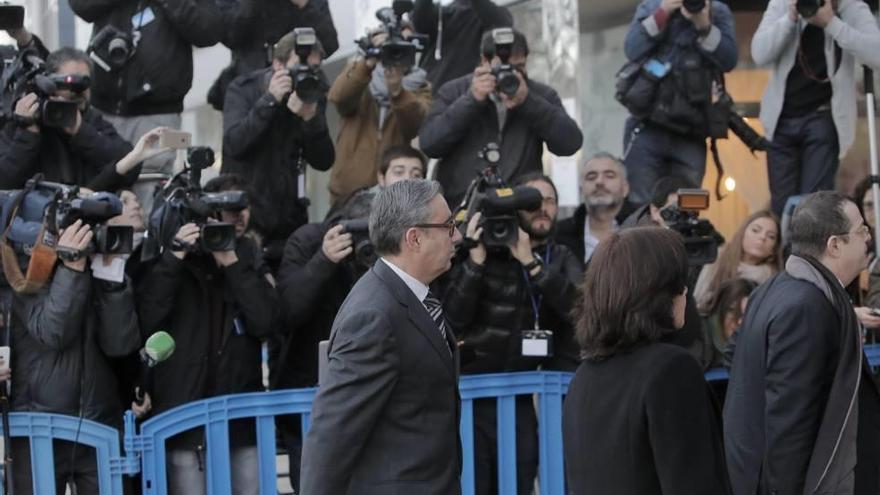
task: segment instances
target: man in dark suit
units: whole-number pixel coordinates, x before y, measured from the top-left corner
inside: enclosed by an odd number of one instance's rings
[[[436,182],[406,179],[381,190],[373,204],[369,224],[371,241],[381,259],[357,282],[336,317],[330,338],[328,370],[313,405],[311,426],[302,452],[301,491],[309,495],[372,494],[460,494],[461,449],[458,433],[460,409],[458,390],[458,354],[454,336],[446,324],[440,303],[427,286],[450,268],[455,246],[462,239]]]
[[[791,223],[792,253],[783,272],[766,282],[751,297],[735,345],[724,413],[724,433],[728,467],[734,493],[792,495],[807,493],[868,495],[880,493],[880,399],[862,348],[860,327],[845,288],[868,265],[871,235],[856,205],[840,193],[825,191],[807,196],[795,210]]]

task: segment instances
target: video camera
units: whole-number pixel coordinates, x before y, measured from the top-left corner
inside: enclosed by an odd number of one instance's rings
[[[702,11],[706,6],[707,0],[684,0],[682,5],[684,9],[688,12],[692,14],[696,14]]]
[[[492,36],[495,50],[491,53],[485,53],[484,56],[490,61],[496,54],[502,63],[497,66],[492,67],[492,73],[496,80],[496,85],[499,91],[512,98],[519,89],[520,81],[516,73],[516,69],[508,62],[511,55],[515,37],[514,32],[512,28],[497,28],[492,31]]]
[[[678,232],[683,236],[690,266],[700,266],[712,263],[716,260],[717,256],[718,245],[724,242],[724,238],[708,220],[698,218],[699,212],[709,207],[709,192],[702,189],[681,189],[677,190],[678,200],[676,204],[667,206],[660,210],[660,214],[666,224],[669,228]]]
[[[84,92],[91,84],[90,77],[71,75],[64,76],[47,74],[45,62],[34,47],[27,47],[17,54],[11,65],[5,68],[3,78],[5,85],[1,88],[3,101],[2,110],[5,117],[14,119],[24,125],[38,124],[44,127],[63,128],[75,125],[79,106],[76,102],[50,99],[60,89],[65,89],[78,93]],[[38,96],[38,112],[34,121],[17,116],[14,111],[16,102],[30,92]]]
[[[135,43],[134,38],[131,33],[124,32],[112,25],[108,24],[94,35],[89,44],[87,49],[87,53],[92,60],[102,69],[107,72],[111,72],[121,70],[131,58],[134,54],[135,48]]]
[[[490,142],[477,155],[488,164],[487,168],[479,174],[470,185],[456,218],[457,223],[466,225],[472,216],[478,212],[482,213],[480,224],[483,230],[480,240],[486,248],[502,248],[516,244],[520,227],[518,210],[534,211],[541,207],[543,198],[539,190],[522,185],[514,188],[507,187],[497,172],[497,165],[501,157],[498,145]]]
[[[366,58],[378,58],[384,67],[399,67],[407,69],[416,64],[416,53],[423,53],[428,40],[427,36],[414,33],[407,37],[403,35],[403,31],[406,26],[402,21],[403,15],[413,10],[414,4],[412,0],[394,0],[391,7],[380,8],[376,12],[376,17],[383,25],[384,31],[388,33],[388,39],[379,47],[373,46],[369,35],[355,41]]]
[[[827,0],[797,0],[796,5],[796,9],[800,16],[806,19],[814,16],[818,11],[824,5]]]
[[[315,103],[327,94],[329,88],[319,71],[317,67],[312,67],[307,61],[317,41],[317,37],[313,28],[294,28],[295,43],[294,50],[300,61],[289,71],[293,84],[293,89],[301,101],[305,103]]]
[[[149,216],[147,236],[145,236],[142,257],[145,261],[155,258],[165,248],[207,253],[234,250],[236,246],[236,235],[234,223],[212,221],[221,210],[241,210],[248,207],[248,197],[245,191],[228,191],[217,193],[205,193],[201,187],[201,171],[211,166],[215,159],[213,150],[209,147],[189,147],[187,151],[187,167],[164,186],[156,192],[153,208]],[[194,223],[200,227],[200,236],[198,244],[194,246],[183,246],[174,239],[180,227],[189,223]]]

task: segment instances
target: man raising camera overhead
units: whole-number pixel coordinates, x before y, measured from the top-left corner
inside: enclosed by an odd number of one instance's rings
[[[880,30],[867,4],[859,0],[771,0],[751,43],[752,56],[757,64],[771,66],[771,75],[762,100],[760,118],[773,145],[768,151],[768,174],[773,212],[780,216],[789,196],[833,189],[840,158],[846,153],[854,141],[857,115],[856,88],[857,60],[875,68],[880,67]]]
[[[334,201],[347,196],[358,189],[375,185],[382,153],[390,147],[407,144],[416,137],[431,104],[431,85],[426,79],[426,72],[415,65],[416,47],[412,39],[414,32],[410,24],[402,21],[390,7],[379,10],[385,25],[373,31],[359,42],[362,55],[350,61],[330,89],[329,99],[336,107],[342,118],[337,144],[337,154],[330,180],[329,188]]]
[[[737,50],[733,18],[730,8],[719,0],[642,0],[627,33],[624,49],[628,60],[644,78],[633,84],[645,88],[642,101],[636,101],[628,94],[620,100],[629,109],[632,116],[627,120],[624,137],[624,162],[630,178],[630,199],[637,204],[646,204],[651,198],[652,187],[658,179],[672,175],[685,178],[697,185],[701,184],[705,171],[708,108],[713,100],[714,84],[723,73],[733,70],[737,62]]]
[[[327,83],[320,66],[324,51],[312,28],[298,28],[280,39],[275,48],[272,66],[241,76],[232,82],[228,88],[224,108],[223,172],[240,174],[252,190],[260,192],[252,201],[252,227],[261,236],[268,264],[277,269],[287,237],[297,228],[308,221],[308,201],[305,197],[305,172],[307,163],[319,171],[331,168],[335,155],[325,118]]]
[[[485,167],[477,154],[487,142],[499,142],[501,154],[505,159],[497,171],[505,182],[527,173],[542,171],[542,158],[544,142],[552,153],[563,156],[573,155],[581,147],[582,135],[576,123],[566,113],[556,92],[550,87],[528,78],[526,66],[529,51],[527,41],[523,34],[508,28],[502,28],[484,33],[481,49],[481,64],[471,74],[449,81],[438,90],[431,110],[419,134],[420,146],[429,157],[441,159],[437,166],[437,179],[443,187],[445,197],[453,207],[458,206],[474,176]]]

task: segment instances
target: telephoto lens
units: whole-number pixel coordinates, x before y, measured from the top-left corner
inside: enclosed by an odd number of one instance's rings
[[[706,0],[683,0],[683,8],[689,12],[689,13],[694,14],[701,12],[706,6]]]

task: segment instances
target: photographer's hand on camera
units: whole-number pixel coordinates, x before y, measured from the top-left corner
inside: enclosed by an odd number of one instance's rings
[[[808,23],[823,29],[826,28],[833,19],[835,15],[833,4],[830,0],[826,0],[819,9],[814,16],[807,19]]]
[[[533,263],[535,259],[532,249],[530,236],[522,228],[518,228],[518,238],[516,244],[509,246],[511,254],[524,267]],[[529,274],[532,276],[536,275],[541,269],[540,265],[531,268]]]
[[[327,231],[323,238],[322,247],[322,251],[325,257],[334,264],[340,263],[353,252],[353,244],[351,233],[343,233],[343,225],[337,225]]]
[[[370,34],[370,40],[373,47],[378,48],[382,46],[388,39],[388,33],[384,29],[380,29],[375,31]],[[365,62],[366,66],[371,70],[375,68],[379,61],[377,57],[366,57]]]
[[[698,31],[706,31],[710,29],[712,25],[711,20],[711,0],[707,0],[704,8],[699,13],[690,13],[686,8],[681,8],[680,11],[684,17],[692,23]]]
[[[670,15],[676,11],[681,9],[684,0],[662,0],[660,7],[667,15]]]
[[[482,216],[481,212],[477,212],[472,217],[468,223],[465,236],[474,246],[469,251],[469,258],[471,262],[479,266],[484,266],[487,257],[487,253],[485,247],[480,240],[483,232],[483,228],[479,224]]]
[[[286,95],[291,93],[293,86],[293,82],[289,72],[287,69],[281,69],[274,72],[269,84],[268,91],[273,97],[277,103],[281,103]]]
[[[178,231],[174,239],[175,249],[178,246],[188,248],[195,245],[200,236],[200,230],[199,226],[193,223],[189,223],[182,226]],[[187,249],[181,250],[173,250],[172,253],[178,259],[183,260],[187,254]]]
[[[293,92],[288,100],[287,107],[292,113],[302,118],[302,120],[307,122],[314,118],[317,112],[317,102],[313,103],[304,103],[298,96],[296,92]]]
[[[481,102],[486,101],[490,93],[494,92],[496,88],[496,78],[491,72],[491,68],[487,65],[481,65],[474,70],[471,86],[471,90],[472,94],[476,100]]]
[[[57,248],[61,250],[76,251],[82,253],[86,251],[93,237],[93,233],[90,226],[82,222],[82,220],[78,220],[63,230],[57,244]],[[69,269],[79,272],[83,272],[86,267],[87,257],[81,255],[75,261],[69,260],[62,260],[63,264]]]
[[[32,93],[28,93],[17,101],[14,112],[20,119],[34,122],[25,128],[32,133],[39,133],[40,129],[36,122],[39,109],[39,100],[36,94]]]
[[[507,109],[513,109],[523,104],[528,96],[529,90],[527,83],[520,71],[516,70],[515,73],[520,82],[517,90],[513,97],[511,97],[502,92],[499,93],[501,100]]]

